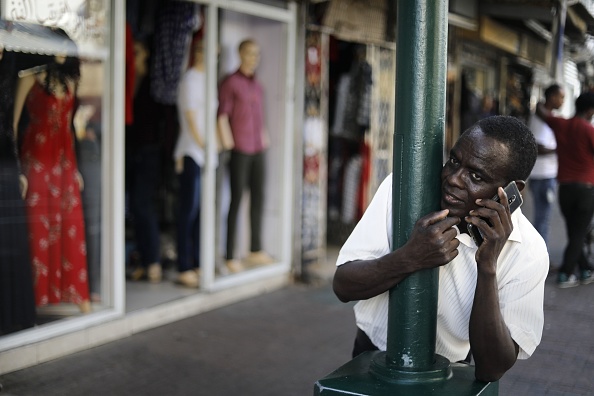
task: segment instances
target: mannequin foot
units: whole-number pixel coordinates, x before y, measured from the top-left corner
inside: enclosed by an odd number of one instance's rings
[[[147,275],[147,272],[145,268],[139,266],[132,271],[129,276],[130,280],[135,281],[139,281],[145,279]]]
[[[154,264],[150,264],[148,268],[147,275],[149,282],[153,283],[157,283],[161,282],[162,278],[162,269],[160,264],[158,263],[152,263]]]
[[[230,259],[232,260],[227,260],[225,264],[230,273],[237,273],[242,271],[246,269],[244,267],[240,260],[234,259]]]
[[[246,260],[249,264],[254,265],[264,265],[271,264],[275,262],[274,258],[269,255],[269,254],[262,250],[259,251],[253,252],[251,252],[246,258]]]
[[[200,286],[200,282],[199,269],[191,269],[193,270],[182,271],[178,276],[175,283],[182,286],[192,288],[197,288]]]
[[[91,312],[92,311],[91,304],[89,300],[86,300],[84,301],[78,305],[81,313],[86,314]]]

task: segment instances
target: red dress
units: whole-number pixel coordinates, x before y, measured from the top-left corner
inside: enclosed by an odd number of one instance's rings
[[[73,92],[66,92],[62,98],[47,93],[40,83],[36,82],[27,96],[26,105],[30,118],[29,124],[24,134],[21,152],[22,169],[28,181],[26,204],[28,218],[30,250],[32,260],[36,305],[41,306],[54,303],[67,302],[78,304],[89,299],[85,235],[81,196],[76,177],[77,166],[74,150],[73,134],[70,125],[74,102]]]

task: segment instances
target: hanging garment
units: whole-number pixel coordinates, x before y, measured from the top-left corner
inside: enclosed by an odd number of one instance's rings
[[[361,181],[361,175],[363,159],[360,155],[354,155],[348,162],[345,168],[344,178],[343,201],[341,217],[342,222],[346,224],[350,224],[357,221],[358,192]]]
[[[155,33],[155,46],[152,58],[151,95],[158,103],[172,105],[176,104],[178,85],[186,63],[189,45],[194,31],[198,29],[201,23],[199,9],[199,5],[190,2],[178,1],[166,1],[158,13],[158,18]]]
[[[74,150],[73,134],[70,125],[74,102],[74,93],[68,92],[61,98],[46,92],[40,83],[36,82],[31,89],[25,103],[30,117],[30,122],[24,134],[21,152],[22,170],[28,181],[26,204],[29,232],[30,251],[32,262],[36,305],[41,306],[52,303],[69,302],[80,304],[89,299],[85,234],[80,190],[76,179],[77,165]]]
[[[12,76],[3,68],[0,72],[0,220],[0,335],[31,327],[35,324],[35,309],[29,249],[25,208],[19,189],[19,171],[11,121],[8,116],[8,109],[12,109],[12,98],[14,91],[7,80]]]
[[[350,72],[346,75],[341,76],[337,90],[337,97],[335,117],[332,134],[353,140],[360,141],[363,137],[370,124],[372,77],[371,66],[365,61],[360,61],[353,64]]]

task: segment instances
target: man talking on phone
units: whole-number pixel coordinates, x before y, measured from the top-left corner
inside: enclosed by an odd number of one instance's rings
[[[544,240],[518,208],[511,215],[508,200],[503,188],[513,180],[521,192],[537,158],[537,146],[531,131],[515,117],[495,116],[480,120],[464,132],[453,147],[441,173],[441,211],[426,214],[417,221],[406,243],[392,252],[392,175],[388,176],[381,185],[365,213],[340,251],[333,283],[334,292],[341,301],[360,301],[354,306],[357,328],[353,357],[367,350],[385,350],[387,341],[388,291],[416,271],[439,267],[439,292],[437,316],[436,352],[454,362],[464,360],[471,352],[477,380],[496,381],[520,359],[528,359],[540,342],[542,334],[544,282],[548,272],[549,258]],[[469,223],[480,230],[483,240],[479,248],[467,233]],[[491,200],[497,193],[500,202]]]

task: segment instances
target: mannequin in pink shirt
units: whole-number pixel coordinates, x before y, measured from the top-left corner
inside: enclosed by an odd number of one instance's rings
[[[231,200],[227,223],[226,266],[230,272],[238,272],[244,269],[242,262],[236,257],[235,246],[237,217],[244,190],[249,187],[250,195],[250,209],[251,243],[250,252],[246,259],[249,264],[256,265],[269,264],[275,261],[262,249],[261,238],[261,227],[264,202],[265,166],[265,153],[269,145],[269,141],[264,124],[263,101],[263,88],[254,76],[260,60],[260,48],[254,40],[248,39],[239,44],[240,65],[238,70],[224,79],[219,90],[218,126],[224,149],[231,149],[230,172]]]

